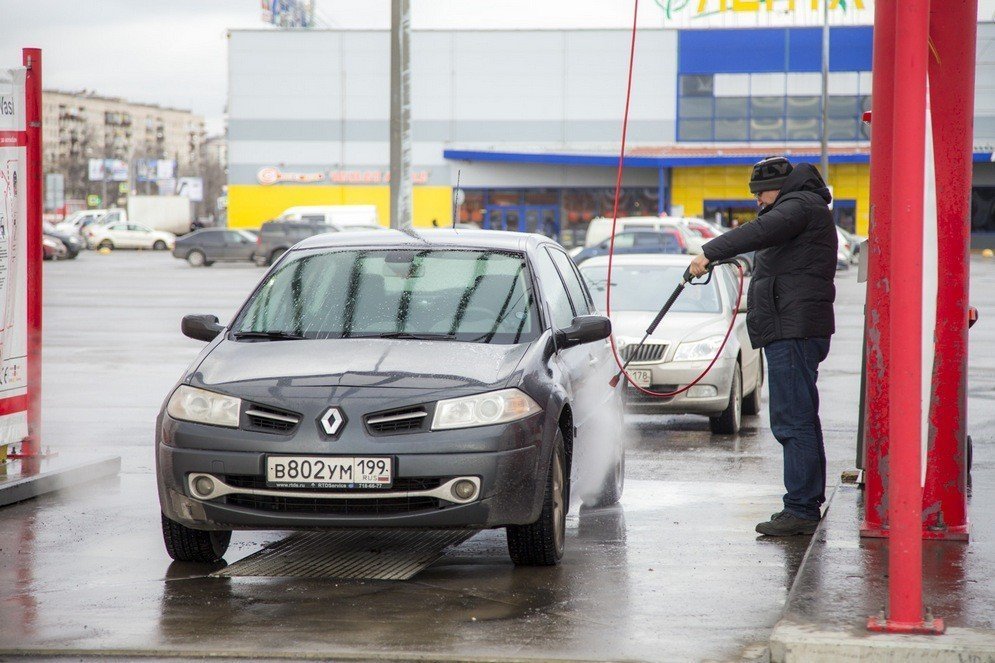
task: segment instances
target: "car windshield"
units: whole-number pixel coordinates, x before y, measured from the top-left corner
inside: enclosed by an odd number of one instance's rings
[[[502,344],[530,341],[536,337],[539,325],[523,256],[493,251],[426,250],[322,250],[291,255],[259,288],[233,326],[234,337],[290,336],[311,339],[380,337],[442,339]]]
[[[659,265],[617,265],[613,265],[611,290],[613,313],[619,311],[633,311],[656,312],[660,310],[683,276],[686,267]],[[721,311],[720,297],[717,287],[717,276],[713,275],[711,281],[704,285],[687,286],[671,308],[673,312],[717,313]],[[607,266],[581,266],[580,271],[588,283],[599,310],[606,310]]]

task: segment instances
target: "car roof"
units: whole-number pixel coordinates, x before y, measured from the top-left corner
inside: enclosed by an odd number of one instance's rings
[[[686,267],[695,256],[684,254],[626,254],[614,256],[613,265],[652,265]],[[608,256],[597,256],[584,261],[578,268],[582,270],[591,267],[606,267],[608,263]]]
[[[413,229],[405,231],[393,229],[338,233],[325,233],[308,238],[295,245],[294,250],[322,248],[352,247],[373,248],[457,248],[532,252],[541,245],[560,246],[543,235],[493,230]]]

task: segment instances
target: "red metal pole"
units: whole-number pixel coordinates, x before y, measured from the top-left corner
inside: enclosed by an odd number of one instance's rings
[[[933,48],[928,65],[936,173],[939,272],[935,340],[937,349],[932,381],[933,388],[930,406],[930,435],[923,500],[924,537],[966,540],[968,536],[966,444],[966,378],[968,347],[970,207],[972,168],[974,98],[977,19],[977,0],[931,0],[929,33]]]
[[[862,536],[886,536],[888,508],[886,487],[888,476],[888,372],[890,325],[889,302],[889,278],[891,267],[891,178],[893,139],[895,28],[895,2],[879,1],[875,6],[873,41],[873,71],[870,173],[870,199],[869,256],[865,311],[865,334],[866,360],[865,369],[864,464],[864,520],[861,529]]]
[[[26,169],[27,221],[26,235],[27,254],[26,258],[27,280],[27,353],[28,434],[21,451],[23,455],[38,455],[40,451],[41,429],[41,376],[42,318],[42,235],[43,178],[42,167],[42,66],[41,48],[24,48],[23,53],[23,64],[27,68],[25,98],[26,109],[27,157]]]
[[[922,597],[921,454],[921,425],[923,218],[925,166],[925,150],[929,0],[905,0],[895,4],[895,30],[897,35],[893,76],[903,84],[895,86],[893,122],[894,131],[891,192],[894,217],[902,219],[902,224],[891,225],[890,330],[888,401],[891,405],[888,418],[890,474],[888,484],[890,510],[889,571],[889,603],[887,619],[870,618],[867,628],[892,632],[917,633],[942,632],[942,624],[924,621]]]

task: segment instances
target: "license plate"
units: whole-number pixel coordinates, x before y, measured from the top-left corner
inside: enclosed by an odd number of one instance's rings
[[[266,482],[268,487],[287,488],[341,488],[374,489],[390,488],[392,484],[393,459],[389,457],[344,457],[322,456],[268,456],[266,463]]]
[[[635,384],[642,388],[647,388],[651,386],[652,380],[652,372],[649,370],[629,370],[628,372]]]

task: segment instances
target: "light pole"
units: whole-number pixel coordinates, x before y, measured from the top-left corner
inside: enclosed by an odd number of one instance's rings
[[[828,129],[828,115],[829,97],[828,90],[830,46],[829,11],[830,0],[823,0],[822,50],[822,78],[821,123],[822,127],[821,138],[820,166],[823,177],[828,185],[829,181]]]
[[[390,130],[390,227],[394,229],[406,228],[412,226],[412,197],[410,131],[410,69],[409,65],[410,43],[410,0],[391,0],[391,13]]]

